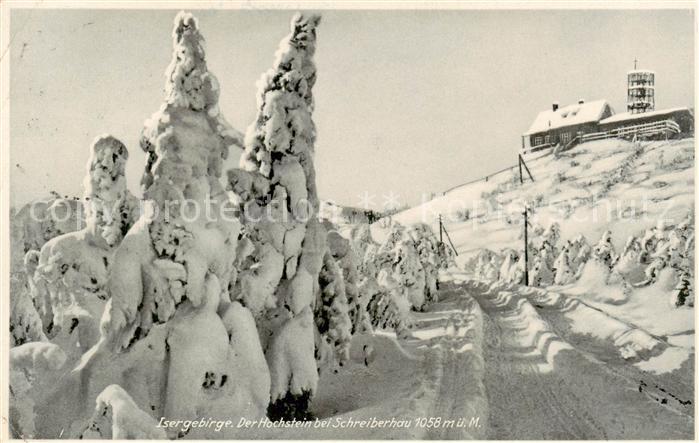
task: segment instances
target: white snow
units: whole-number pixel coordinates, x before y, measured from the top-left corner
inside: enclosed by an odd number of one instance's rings
[[[693,140],[633,144],[611,140],[580,145],[573,150],[528,162],[536,180],[520,184],[514,168],[392,216],[394,222],[368,224],[370,213],[320,202],[315,180],[314,57],[319,16],[296,14],[271,67],[258,81],[256,117],[244,137],[227,123],[219,110],[220,85],[208,68],[198,21],[190,13],[180,12],[174,20],[172,60],[166,71],[164,104],[145,122],[140,143],[147,156],[143,180],[145,213],[139,213],[125,183],[126,146],[110,135],[99,136],[92,145],[85,180],[87,228],[71,232],[58,223],[32,224],[23,211],[13,226],[12,347],[10,351],[11,422],[14,437],[58,438],[171,439],[255,438],[484,439],[518,422],[503,415],[502,389],[512,410],[531,403],[527,413],[570,426],[565,402],[574,396],[584,419],[565,429],[578,439],[603,424],[580,387],[564,391],[575,366],[586,389],[623,398],[618,407],[646,407],[649,400],[630,402],[629,380],[648,376],[659,382],[688,375],[694,353],[693,230]],[[160,428],[157,420],[188,420],[203,417],[225,420],[307,419],[312,416],[337,420],[390,420],[397,426],[337,429],[202,429]],[[599,119],[609,104],[602,100],[540,113],[529,132]],[[215,210],[228,206],[245,211],[237,220],[213,220],[163,212],[172,204],[203,203],[212,197]],[[525,203],[532,209],[529,243],[531,284],[547,289],[520,286],[524,274],[520,217]],[[420,427],[421,417],[456,420],[479,417],[481,427]],[[439,213],[460,255],[456,261],[450,248],[435,235]],[[224,172],[230,149],[245,144],[238,168]],[[609,200],[626,202],[596,219]],[[648,219],[622,217],[627,209],[641,210]],[[644,414],[625,412],[611,417],[626,422]],[[42,211],[49,211],[64,200],[45,201]],[[546,427],[532,420],[530,430],[540,432]],[[602,406],[617,407],[606,397]],[[670,213],[676,220],[658,222]]]
[[[166,432],[157,426],[157,421],[148,414],[140,409],[126,391],[118,385],[110,385],[97,397],[95,411],[85,431],[81,436],[106,439],[124,440],[129,439],[166,439]]]
[[[643,370],[657,374],[670,373],[680,368],[692,355],[688,350],[678,347],[667,347],[660,355],[651,357],[647,360],[637,363],[636,366]]]

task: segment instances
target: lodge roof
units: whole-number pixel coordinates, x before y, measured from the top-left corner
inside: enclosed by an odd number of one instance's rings
[[[553,129],[591,122],[598,122],[609,103],[603,99],[579,104],[574,104],[559,108],[555,111],[551,109],[540,112],[528,130],[524,135],[530,135],[535,133],[544,132]]]

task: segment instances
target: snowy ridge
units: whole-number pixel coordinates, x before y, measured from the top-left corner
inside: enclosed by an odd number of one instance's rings
[[[560,226],[562,239],[571,239],[581,234],[591,241],[599,239],[604,231],[611,231],[616,248],[621,249],[626,241],[629,231],[639,231],[656,227],[659,218],[672,219],[676,223],[685,218],[694,201],[693,184],[694,138],[678,140],[642,142],[639,150],[630,142],[613,139],[585,143],[556,157],[551,155],[526,162],[536,181],[530,181],[525,172],[524,184],[520,184],[517,167],[489,179],[457,188],[447,194],[393,215],[392,220],[405,225],[419,222],[428,223],[436,232],[440,213],[462,261],[481,249],[499,250],[521,244],[522,228],[522,212],[525,202],[531,210],[530,221],[533,230],[544,229],[556,221]],[[384,230],[376,222],[372,227],[372,233],[377,240],[386,236]]]

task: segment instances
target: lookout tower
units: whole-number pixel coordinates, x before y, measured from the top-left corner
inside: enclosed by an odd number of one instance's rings
[[[627,72],[628,85],[627,90],[627,109],[630,114],[638,114],[655,110],[654,91],[654,86],[655,72],[648,70],[642,70],[636,69],[636,61],[634,61],[634,70]]]

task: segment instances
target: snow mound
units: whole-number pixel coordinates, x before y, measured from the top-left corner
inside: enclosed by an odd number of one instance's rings
[[[125,440],[130,439],[166,439],[166,435],[163,429],[158,427],[158,423],[147,413],[141,410],[125,390],[117,385],[110,385],[103,390],[101,394],[97,397],[95,411],[87,426],[85,431],[81,434],[81,438],[95,438]]]

